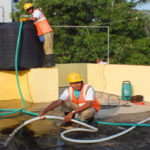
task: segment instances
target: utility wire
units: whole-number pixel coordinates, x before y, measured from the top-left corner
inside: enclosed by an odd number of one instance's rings
[[[136,17],[134,18],[133,18],[121,20],[110,22],[104,23],[101,25],[113,24],[114,23],[126,21],[129,20],[127,21],[132,20],[138,20],[139,18],[140,17]]]

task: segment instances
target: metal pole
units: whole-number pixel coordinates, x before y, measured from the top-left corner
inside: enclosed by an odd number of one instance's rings
[[[57,26],[53,26],[51,27],[62,28],[108,28],[110,26],[65,26],[59,25]]]
[[[108,42],[107,46],[108,58],[107,62],[108,60],[108,65],[110,61],[109,60],[109,50],[110,46],[108,45],[110,45],[110,41],[109,39],[110,37],[109,36],[110,32],[109,34],[110,30],[109,32],[109,27],[108,25],[107,32],[107,44]]]

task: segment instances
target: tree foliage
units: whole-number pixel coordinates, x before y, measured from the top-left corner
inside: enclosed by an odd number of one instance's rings
[[[107,59],[107,30],[106,26],[109,26],[110,32],[110,63],[135,64],[141,64],[150,65],[149,55],[150,47],[150,41],[148,34],[149,32],[146,27],[149,22],[147,22],[149,16],[139,11],[134,9],[137,4],[146,2],[146,0],[142,0],[136,1],[132,0],[129,2],[126,0],[68,0],[70,1],[62,0],[33,0],[22,0],[15,6],[19,11],[12,14],[12,18],[17,21],[23,15],[27,15],[23,9],[23,5],[27,2],[33,2],[36,8],[41,8],[43,12],[47,18],[49,22],[53,26],[54,32],[54,53],[56,57],[56,62],[61,63],[96,62],[97,57],[106,61]],[[104,28],[59,28],[54,26],[96,26],[100,27],[105,26]]]

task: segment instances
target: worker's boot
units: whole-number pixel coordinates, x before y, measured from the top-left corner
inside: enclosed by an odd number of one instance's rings
[[[43,67],[49,67],[47,68],[51,67],[54,67],[55,65],[55,61],[54,54],[47,54],[49,55],[45,55],[44,63]]]
[[[94,116],[93,116],[90,118],[86,119],[87,123],[90,124],[94,122]]]
[[[93,120],[95,119],[93,115],[91,118],[86,119],[85,123],[86,123],[92,126],[97,127],[97,123]]]

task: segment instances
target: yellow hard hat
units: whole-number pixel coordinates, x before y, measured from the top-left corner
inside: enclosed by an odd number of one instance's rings
[[[33,4],[31,3],[26,3],[24,6],[24,10],[26,10],[33,7]]]
[[[72,73],[68,75],[68,82],[72,83],[77,82],[83,81],[82,76],[81,78],[80,74],[76,73]]]

